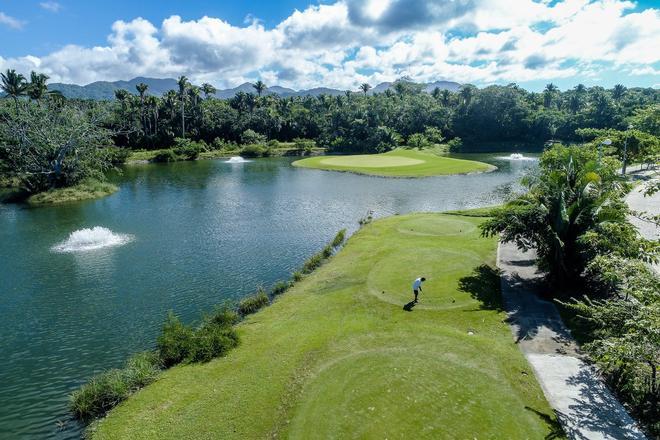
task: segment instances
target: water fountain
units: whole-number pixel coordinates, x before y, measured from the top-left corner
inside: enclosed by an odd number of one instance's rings
[[[249,160],[245,160],[243,157],[239,156],[232,156],[226,161],[224,162],[229,163],[243,163],[250,162]]]
[[[122,245],[129,242],[134,238],[130,235],[113,233],[110,229],[103,227],[97,226],[92,228],[83,228],[70,233],[69,237],[62,242],[52,247],[52,251],[63,253],[82,252],[109,247]]]
[[[524,156],[522,153],[512,153],[508,156],[498,156],[497,158],[502,160],[517,161],[531,161],[536,160],[536,158]]]

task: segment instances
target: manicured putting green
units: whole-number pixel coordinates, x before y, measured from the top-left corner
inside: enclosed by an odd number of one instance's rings
[[[294,166],[327,170],[353,172],[363,174],[396,177],[423,177],[437,175],[458,174],[489,171],[495,167],[481,162],[439,156],[429,151],[397,149],[386,153],[365,155],[331,156],[318,156],[299,160],[293,163]]]
[[[175,367],[115,409],[97,425],[94,439],[264,438],[430,438],[434,439],[541,438],[552,435],[556,420],[530,368],[512,338],[500,307],[499,277],[493,269],[497,243],[495,238],[481,238],[477,226],[484,219],[436,214],[416,214],[379,220],[361,229],[331,261],[300,282],[271,305],[239,325],[241,345],[226,356],[206,364]],[[412,299],[411,282],[419,275],[428,276],[419,304],[407,312],[403,306]]]

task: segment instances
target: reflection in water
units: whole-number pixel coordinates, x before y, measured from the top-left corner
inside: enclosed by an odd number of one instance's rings
[[[151,348],[167,311],[173,310],[188,322],[225,300],[235,300],[252,291],[259,284],[267,285],[285,278],[309,256],[330,240],[340,228],[357,229],[357,221],[372,209],[376,217],[398,213],[472,208],[500,203],[512,192],[521,190],[516,180],[537,164],[532,161],[499,160],[493,155],[468,157],[491,162],[500,169],[492,173],[412,179],[391,179],[290,167],[291,158],[259,159],[236,166],[220,160],[126,166],[122,174],[112,177],[121,187],[114,195],[96,201],[34,209],[9,204],[0,208],[0,277],[3,286],[0,295],[0,353],[4,354],[0,371],[0,434],[10,438],[76,438],[80,433],[78,424],[69,421],[65,430],[58,430],[56,421],[66,419],[67,394],[92,375],[106,368],[119,366],[131,353]],[[107,230],[91,234],[90,243],[111,241],[119,233],[138,238],[129,244],[81,252],[59,253],[50,249],[74,231],[92,229],[100,224]],[[90,237],[75,236],[68,244],[85,244]]]

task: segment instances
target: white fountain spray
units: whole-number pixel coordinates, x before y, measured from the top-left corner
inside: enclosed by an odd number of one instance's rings
[[[97,226],[92,228],[85,228],[71,232],[68,238],[51,249],[56,252],[64,253],[81,252],[126,244],[132,240],[133,236],[126,234],[118,234],[113,232],[109,229],[104,227]]]
[[[232,156],[231,158],[224,162],[229,163],[244,163],[249,162],[251,161],[247,160],[240,156]]]

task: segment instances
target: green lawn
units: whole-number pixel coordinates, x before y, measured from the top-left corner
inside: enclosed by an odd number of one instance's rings
[[[338,255],[262,311],[238,325],[242,343],[226,357],[201,365],[179,366],[165,372],[160,380],[135,394],[96,426],[95,439],[251,439],[272,437],[304,439],[315,438],[439,438],[454,439],[517,438],[542,439],[553,431],[556,421],[528,364],[515,344],[500,308],[499,278],[494,270],[496,239],[481,238],[478,229],[480,218],[434,214],[416,214],[375,221],[358,232]],[[427,277],[420,303],[409,312],[402,309],[411,298],[411,283],[419,274]]]
[[[422,177],[438,175],[457,174],[488,171],[494,169],[493,166],[480,162],[439,156],[430,151],[424,151],[401,149],[397,149],[383,154],[337,156],[320,156],[303,159],[293,163],[294,166],[336,171],[345,171],[363,174],[393,177]]]

